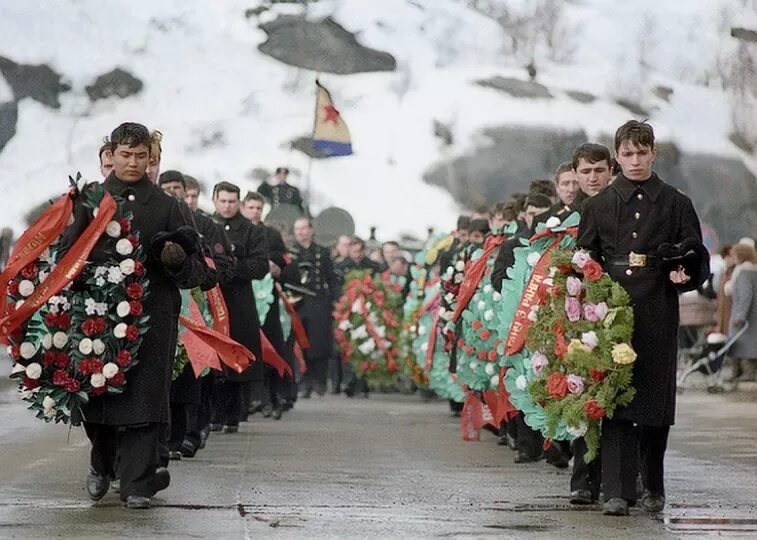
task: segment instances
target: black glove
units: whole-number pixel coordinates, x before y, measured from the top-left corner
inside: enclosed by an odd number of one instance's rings
[[[689,276],[695,276],[699,271],[703,258],[707,256],[707,251],[705,246],[700,242],[694,239],[687,239],[678,244],[664,243],[659,246],[657,251],[657,255],[659,259],[658,265],[661,270],[666,273],[677,270],[681,266]]]
[[[187,255],[183,248],[178,244],[170,242],[166,242],[163,246],[160,258],[164,265],[168,267],[175,268],[179,267],[183,264],[187,257]]]
[[[166,242],[170,242],[180,245],[186,256],[191,256],[199,250],[199,235],[196,230],[188,226],[183,226],[172,232],[161,232],[156,234],[153,238],[151,246],[151,250],[154,257],[162,259],[163,248]]]

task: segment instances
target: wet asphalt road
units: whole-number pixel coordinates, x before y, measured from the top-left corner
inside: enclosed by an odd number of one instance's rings
[[[417,396],[376,395],[367,400],[349,400],[340,395],[303,401],[279,423],[256,416],[235,435],[213,434],[206,449],[195,458],[171,463],[172,485],[155,499],[155,507],[147,511],[127,511],[119,506],[117,495],[110,493],[97,505],[88,501],[84,488],[88,446],[81,430],[43,424],[32,417],[7,383],[0,386],[0,487],[0,538],[64,537],[69,538],[312,538],[316,537],[591,538],[667,538],[711,536],[757,537],[757,449],[757,393],[738,393],[720,397],[694,392],[682,395],[667,462],[668,508],[661,516],[651,516],[633,508],[630,518],[603,517],[597,508],[571,509],[567,503],[568,475],[543,463],[515,466],[511,450],[496,445],[494,437],[484,431],[481,442],[462,443],[457,425],[442,402],[422,403]]]

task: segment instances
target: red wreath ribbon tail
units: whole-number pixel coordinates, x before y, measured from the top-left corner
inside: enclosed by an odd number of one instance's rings
[[[299,345],[300,344],[295,343],[293,350],[300,374],[305,374],[307,371],[307,365],[305,361],[303,352]]]
[[[415,319],[416,324],[419,319],[431,309],[438,300],[441,294],[440,292],[437,292],[426,304],[422,306],[420,310],[415,314]]]
[[[216,350],[203,340],[194,332],[188,330],[185,325],[185,330],[181,334],[180,339],[186,350],[186,351],[195,376],[197,379],[206,368],[214,369],[220,371],[222,368]],[[200,326],[207,327],[202,316],[199,307],[190,293],[182,296],[188,300],[189,318],[192,322],[194,326]]]
[[[571,227],[562,231],[556,232],[550,229],[545,229],[541,232],[533,235],[529,238],[529,242],[531,243],[542,238],[549,237],[557,237],[562,238],[566,234],[573,236],[574,238],[577,237],[578,231],[578,227]]]
[[[494,250],[504,243],[504,236],[498,235],[488,238],[484,248],[484,251],[480,258],[472,263],[466,270],[458,295],[458,302],[452,317],[451,322],[456,323],[468,305],[484,275],[487,268],[487,263]]]
[[[543,303],[546,297],[546,293],[541,283],[548,277],[548,267],[550,263],[550,255],[559,245],[562,238],[562,233],[555,240],[544,252],[535,266],[522,295],[517,309],[515,313],[506,339],[505,350],[505,355],[514,355],[521,351],[525,343],[528,330],[533,323],[528,317],[532,307]]]
[[[498,426],[503,422],[507,422],[508,421],[519,413],[518,409],[514,407],[510,401],[510,394],[506,389],[504,383],[504,379],[507,371],[507,367],[503,367],[500,372],[498,387],[496,394],[496,406],[493,410],[496,422]]]
[[[56,241],[67,225],[73,208],[73,201],[71,197],[73,190],[71,190],[43,212],[43,213],[22,235],[17,241],[13,250],[9,257],[5,270],[0,275],[0,314],[5,314],[5,310],[7,301],[6,294],[8,283],[19,274],[24,267],[38,258],[42,252]],[[4,335],[0,337],[0,342],[8,344]]]
[[[116,211],[117,206],[110,194],[106,193],[100,203],[97,215],[60,261],[44,282],[27,298],[22,306],[0,320],[0,335],[7,336],[27,320],[51,297],[56,294],[77,277],[85,267],[89,255]]]
[[[261,329],[260,334],[262,349],[263,362],[275,368],[280,377],[282,377],[286,374],[293,377],[292,369],[279,354],[265,335]]]
[[[276,291],[292,321],[292,330],[296,341],[303,351],[311,347],[310,342],[303,324],[294,307],[283,292],[281,288],[278,284],[275,284]]]
[[[426,373],[430,372],[433,366],[433,357],[435,349],[438,332],[437,329],[440,317],[440,312],[438,311],[434,314],[429,334],[429,338],[428,338],[426,354],[425,358],[426,362]]]
[[[204,323],[199,320],[194,320],[183,315],[180,315],[179,322],[206,344],[215,350],[223,363],[240,374],[244,370],[249,366],[249,360],[255,360],[255,355],[247,348],[229,337],[224,335],[217,331],[207,327]]]
[[[216,285],[211,289],[205,292],[211,314],[213,318],[213,328],[218,332],[229,337],[230,333],[230,325],[227,307],[220,286]]]
[[[460,425],[462,437],[464,441],[476,441],[480,440],[480,428],[485,424],[482,404],[473,391],[468,391],[465,398],[460,420]]]

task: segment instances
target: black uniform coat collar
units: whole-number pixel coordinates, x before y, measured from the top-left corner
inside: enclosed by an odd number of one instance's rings
[[[135,200],[141,204],[146,204],[149,200],[154,189],[154,185],[145,174],[141,179],[134,183],[127,183],[116,177],[115,172],[111,172],[103,184],[106,190],[112,195],[121,197],[127,199],[129,195],[134,195]]]
[[[612,184],[612,188],[618,193],[625,202],[628,202],[637,190],[641,190],[655,202],[658,198],[664,185],[661,179],[653,172],[651,177],[647,180],[640,183],[635,183],[624,177],[622,173],[618,175]]]
[[[230,218],[223,218],[217,213],[213,215],[217,222],[225,226],[229,226],[227,230],[232,230],[236,231],[243,227],[247,223],[251,223],[240,213],[238,213],[234,216]]]

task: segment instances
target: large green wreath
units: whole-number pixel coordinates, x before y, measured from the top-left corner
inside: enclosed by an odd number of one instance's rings
[[[77,280],[78,287],[67,287],[54,296],[28,321],[9,336],[11,358],[16,361],[10,376],[18,382],[23,398],[38,417],[48,422],[70,422],[72,415],[79,416],[82,405],[102,394],[122,394],[126,381],[126,374],[137,362],[137,352],[148,329],[148,316],[143,313],[143,302],[147,295],[148,284],[144,265],[145,255],[137,234],[131,230],[132,215],[123,211],[123,199],[114,196],[118,209],[97,244],[111,255],[108,261],[100,265],[88,265]],[[9,283],[7,292],[10,305],[18,305],[38,287],[55,267],[61,255],[57,240],[47,252],[21,270],[20,275]],[[106,192],[103,184],[89,184],[79,194],[85,207],[95,216]]]
[[[526,349],[514,362],[506,377],[506,385],[512,396],[511,401],[524,412],[527,423],[549,439],[585,438],[588,450],[585,458],[590,461],[596,457],[599,446],[600,422],[603,417],[612,418],[617,408],[628,405],[634,397],[635,389],[631,386],[633,365],[636,355],[630,344],[633,332],[633,312],[627,292],[602,271],[602,267],[582,251],[553,251],[550,255],[546,303],[532,309],[530,317],[534,321],[527,334]]]

